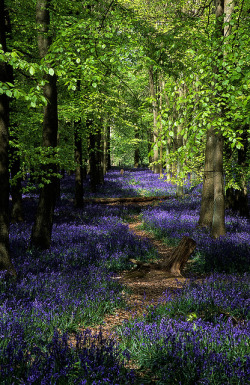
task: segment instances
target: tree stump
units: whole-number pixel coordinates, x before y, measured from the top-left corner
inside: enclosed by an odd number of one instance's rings
[[[162,260],[158,262],[151,262],[147,263],[133,259],[129,259],[135,266],[132,271],[130,271],[125,275],[130,278],[142,278],[146,276],[150,273],[154,273],[160,276],[162,272],[163,277],[182,277],[181,271],[184,267],[192,253],[196,247],[196,242],[192,239],[188,237],[184,236],[181,240],[178,246],[173,250],[171,254]]]
[[[188,237],[184,236],[181,240],[179,244],[173,251],[169,257],[161,263],[161,268],[166,271],[176,276],[181,276],[181,270],[187,262],[192,253],[196,247],[196,242],[192,239]]]

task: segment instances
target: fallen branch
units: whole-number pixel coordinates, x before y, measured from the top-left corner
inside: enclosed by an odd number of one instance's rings
[[[84,199],[84,203],[107,203],[124,202],[143,202],[159,200],[164,200],[172,198],[169,196],[153,196],[151,197],[128,197],[108,198],[88,198]]]

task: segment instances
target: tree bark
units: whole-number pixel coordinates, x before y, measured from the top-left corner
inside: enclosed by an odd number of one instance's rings
[[[160,276],[161,273],[163,277],[182,277],[182,272],[189,258],[196,247],[196,242],[192,239],[188,237],[183,237],[180,242],[178,246],[169,254],[165,256],[163,262],[156,262],[146,263],[132,259],[129,260],[133,263],[136,264],[136,268],[130,272],[126,274],[129,277],[143,277],[147,275],[151,272]]]
[[[181,276],[181,271],[187,262],[192,253],[196,247],[196,242],[192,239],[188,237],[184,236],[178,246],[176,247],[170,256],[170,257],[161,263],[161,267],[166,271],[167,271],[176,276]]]
[[[170,199],[170,196],[158,196],[148,197],[138,196],[136,197],[130,197],[110,198],[88,198],[84,199],[84,202],[89,203],[93,202],[94,203],[101,203],[105,204],[116,203],[123,203],[130,202],[134,203],[139,202],[148,202],[152,201],[157,200],[161,201],[162,200]]]
[[[224,142],[223,135],[218,133],[215,139],[214,162],[214,206],[213,213],[212,226],[211,233],[214,238],[225,235],[226,231],[225,226],[225,195],[224,190],[223,167],[223,144]]]
[[[211,234],[214,238],[225,235],[226,231],[225,226],[225,199],[223,171],[223,157],[224,139],[222,133],[215,131],[214,164],[213,170],[214,182],[214,204],[212,225]],[[215,38],[219,40],[224,34],[223,22],[224,6],[224,0],[216,0],[216,7],[215,11],[216,17],[215,34]],[[223,51],[219,42],[219,47],[218,52],[219,56],[223,57]],[[218,69],[219,68],[215,67],[215,73],[218,73]],[[223,112],[221,111],[217,116],[222,116]]]
[[[153,163],[153,169],[154,173],[160,173],[159,157],[158,140],[157,118],[158,114],[157,103],[156,99],[155,84],[154,79],[153,66],[150,66],[149,71],[149,77],[150,93],[152,100],[153,120],[153,139],[154,145],[153,150],[154,148]]]
[[[55,176],[49,176],[49,183],[43,186],[40,192],[39,201],[34,225],[33,225],[31,237],[31,245],[39,248],[46,249],[50,247],[53,222],[53,217],[56,200],[56,180]],[[44,88],[44,95],[47,100],[47,104],[44,108],[43,131],[43,146],[49,148],[55,148],[57,144],[58,118],[57,107],[57,93],[56,76],[47,74],[43,77],[46,81]],[[51,44],[51,39],[49,35],[50,15],[49,10],[50,0],[37,0],[36,15],[36,19],[38,26],[38,45],[39,53],[41,58],[45,57]],[[53,175],[57,170],[56,165],[51,163],[45,166],[44,170],[48,173],[52,170]]]
[[[201,203],[200,214],[198,224],[202,227],[211,227],[212,223],[213,216],[214,194],[214,189],[213,166],[213,153],[215,144],[215,140],[213,128],[210,128],[207,132],[206,144],[205,153],[205,158],[204,173],[202,191],[202,198]]]
[[[134,167],[137,168],[139,167],[139,161],[140,159],[139,146],[137,142],[135,146],[134,159]],[[138,140],[139,138],[139,132],[137,129],[135,132],[135,139]]]
[[[15,148],[13,146],[10,150],[10,151],[12,158],[11,165],[10,170],[11,168],[11,180],[15,179],[14,184],[12,184],[11,189],[12,202],[11,215],[11,220],[13,223],[22,222],[23,220],[23,212],[22,195],[21,176],[17,174],[20,173],[20,158]]]
[[[17,274],[15,269],[11,261],[9,247],[9,170],[8,172],[9,164],[8,152],[9,146],[9,133],[8,129],[9,121],[9,98],[4,94],[0,94],[0,270],[7,270],[11,275],[16,276]],[[6,51],[5,17],[5,7],[4,0],[0,0],[0,43],[4,51]],[[8,69],[6,63],[0,61],[0,82],[4,82],[9,81],[8,74]]]
[[[215,128],[211,127],[207,132],[207,136],[205,154],[205,159],[204,174],[200,215],[198,224],[203,227],[211,227],[211,235],[216,238],[225,234],[225,204],[223,172],[223,137],[221,132],[217,132]],[[218,41],[218,55],[222,57],[223,52],[220,40],[224,33],[222,17],[224,13],[224,0],[215,0],[215,7],[216,22],[215,27],[215,37]],[[218,73],[218,67],[214,66],[214,74]],[[219,116],[223,115],[221,111],[218,115]]]
[[[110,130],[110,125],[108,125],[107,128],[107,170],[110,170],[111,168],[111,151],[110,144],[111,140],[110,138],[110,134],[111,128]]]
[[[98,173],[96,159],[96,133],[92,131],[94,130],[94,129],[92,120],[88,120],[88,126],[90,130],[89,137],[89,156],[90,176],[90,186],[91,192],[95,193],[97,188],[98,182]]]
[[[82,141],[81,136],[79,131],[81,122],[79,120],[78,122],[74,122],[74,130],[75,152],[75,160],[76,164],[75,173],[75,206],[79,208],[83,206],[83,178],[82,157]]]

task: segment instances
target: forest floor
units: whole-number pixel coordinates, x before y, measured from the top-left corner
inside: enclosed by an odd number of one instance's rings
[[[181,290],[183,286],[190,278],[184,277],[171,277],[162,269],[152,269],[148,270],[142,267],[123,271],[113,279],[117,280],[127,288],[129,292],[123,293],[126,304],[126,308],[120,308],[116,309],[115,313],[107,315],[101,324],[87,328],[94,333],[101,331],[104,338],[111,339],[109,338],[120,340],[115,331],[116,327],[120,325],[125,321],[132,319],[136,319],[142,315],[146,314],[149,306],[156,306],[165,302],[164,293],[166,290],[173,295]],[[132,215],[129,219],[128,225],[130,230],[136,237],[148,241],[157,251],[159,258],[159,262],[165,259],[170,255],[174,248],[159,240],[151,232],[142,229],[143,222],[140,220],[139,215]],[[152,205],[152,202],[136,202],[136,207],[138,208]],[[80,332],[86,330],[85,328],[80,328]],[[111,203],[111,205],[119,205],[119,203]],[[153,204],[157,206],[157,201]],[[125,204],[129,206],[130,202]]]
[[[38,197],[36,192],[28,193],[25,200],[25,222],[10,225],[10,241],[12,257],[18,272],[18,280],[0,280],[0,348],[0,383],[5,385],[32,384],[138,384],[179,384],[186,385],[211,384],[220,385],[225,384],[240,385],[247,384],[250,373],[249,340],[250,334],[249,311],[249,247],[250,221],[228,211],[226,215],[227,236],[214,241],[207,230],[197,228],[201,189],[199,185],[194,189],[187,186],[184,198],[178,199],[175,195],[175,186],[164,181],[148,170],[127,170],[125,176],[121,176],[119,170],[111,170],[106,177],[105,185],[95,194],[88,193],[86,181],[86,199],[92,199],[81,209],[73,207],[74,191],[74,177],[68,177],[61,181],[62,194],[55,211],[51,249],[46,251],[30,250],[28,246]],[[159,268],[160,262],[170,256],[184,236],[195,240],[197,246],[180,277],[174,277]]]

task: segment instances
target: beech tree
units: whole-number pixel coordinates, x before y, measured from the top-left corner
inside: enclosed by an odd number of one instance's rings
[[[44,108],[43,129],[43,146],[48,150],[48,164],[44,167],[44,171],[49,179],[44,184],[40,192],[39,201],[34,226],[33,224],[31,239],[31,245],[40,248],[45,249],[50,247],[53,221],[53,217],[56,200],[56,174],[57,170],[56,165],[49,160],[54,156],[54,151],[57,145],[58,118],[57,107],[57,93],[56,76],[53,69],[50,67],[48,74],[44,75],[45,84],[44,87],[44,96],[47,100],[47,104]],[[49,10],[50,0],[37,0],[36,13],[36,19],[38,27],[38,48],[41,59],[45,58],[51,44],[51,37],[49,32],[50,18],[50,12]]]
[[[8,129],[9,125],[9,97],[5,94],[0,94],[0,270],[6,270],[13,275],[16,276],[16,271],[11,261],[9,250],[9,168],[9,160],[8,156],[9,142],[9,133]],[[6,40],[6,33],[5,28],[6,24],[5,15],[5,7],[4,0],[0,0],[0,44],[3,51],[7,51]],[[8,68],[6,63],[0,60],[0,83],[8,82],[10,80]]]

